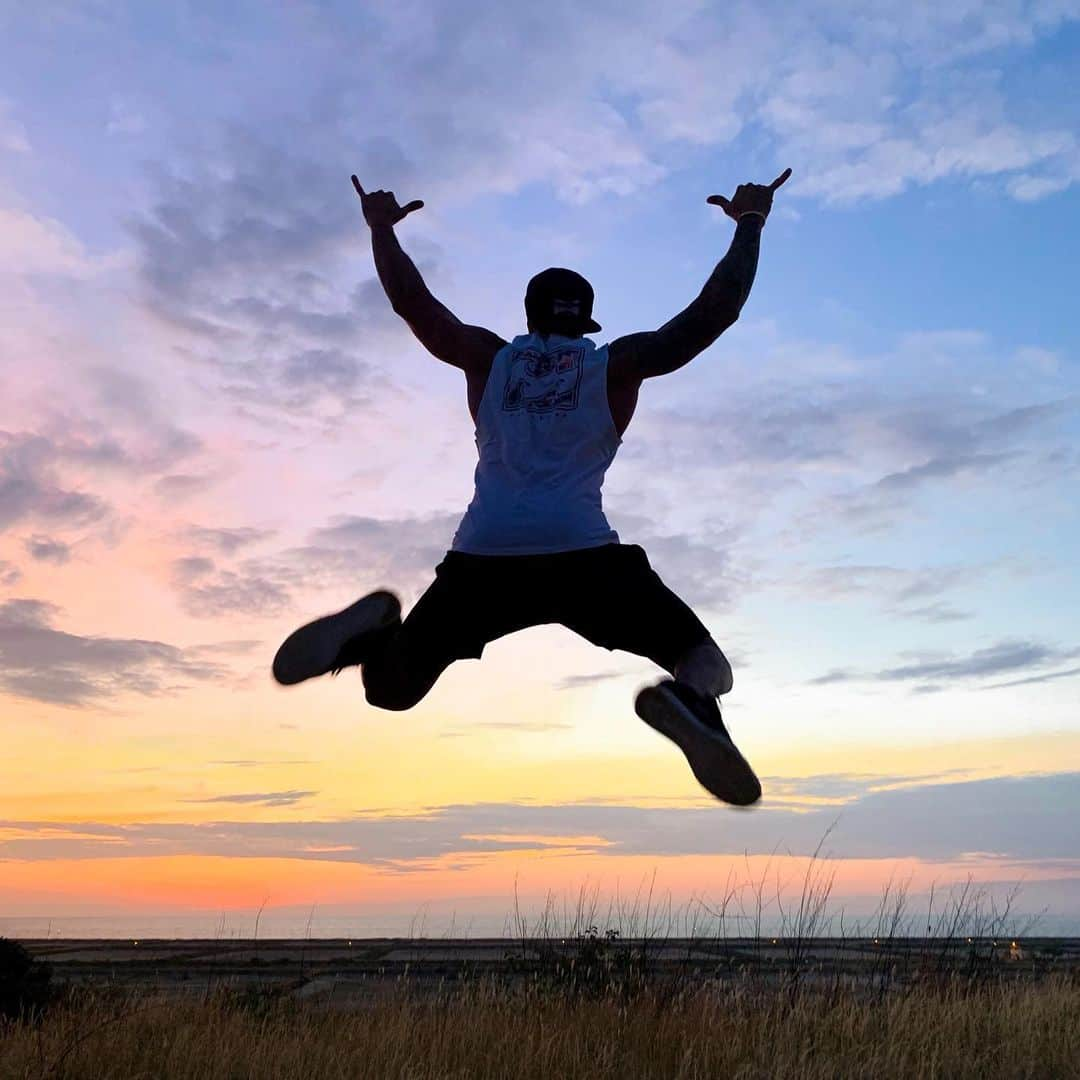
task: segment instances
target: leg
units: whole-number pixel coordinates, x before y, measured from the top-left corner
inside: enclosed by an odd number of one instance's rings
[[[456,659],[445,651],[419,646],[417,635],[406,631],[411,614],[406,622],[360,665],[367,703],[393,712],[411,709],[428,693],[443,672]]]
[[[703,696],[714,698],[732,691],[733,679],[731,666],[711,635],[702,642],[686,651],[676,664],[672,673],[677,681],[690,687]]]
[[[486,643],[506,634],[544,620],[536,600],[524,587],[530,577],[520,558],[479,556],[450,551],[436,570],[436,578],[410,612],[407,618],[363,657],[361,664],[366,700],[374,706],[393,711],[409,710],[429,692],[441,675],[457,659],[480,658]]]
[[[730,738],[715,698],[733,686],[730,665],[699,619],[683,601],[665,585],[650,566],[643,550],[634,545],[620,545],[607,549],[597,549],[597,555],[582,554],[582,569],[575,579],[576,588],[567,592],[571,600],[561,621],[596,644],[647,656],[675,677],[641,690],[634,703],[639,716],[682,749],[697,780],[714,796],[736,805],[749,805],[760,799],[761,789],[755,774]]]
[[[564,599],[558,621],[595,644],[608,649],[627,651],[651,660],[668,673],[695,686],[723,685],[726,662],[703,623],[683,600],[667,587],[650,565],[644,550],[636,545],[615,544],[573,553],[575,561],[567,584],[560,592]]]

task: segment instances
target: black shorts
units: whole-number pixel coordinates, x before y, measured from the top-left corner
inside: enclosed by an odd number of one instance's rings
[[[553,554],[509,556],[489,556],[450,551],[436,569],[436,578],[409,613],[396,642],[419,668],[437,670],[456,659],[479,658],[487,643],[515,631],[542,624],[561,624],[604,649],[623,650],[649,658],[670,673],[684,652],[705,640],[710,633],[689,607],[661,581],[640,545],[613,544]]]

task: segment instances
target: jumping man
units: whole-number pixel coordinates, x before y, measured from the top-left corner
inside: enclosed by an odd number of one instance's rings
[[[432,295],[394,233],[394,225],[424,204],[419,199],[400,207],[392,191],[367,192],[351,177],[370,230],[375,266],[390,303],[429,352],[464,372],[479,456],[473,498],[431,585],[403,621],[398,597],[382,589],[298,629],[283,642],[273,661],[274,678],[286,685],[359,665],[368,703],[388,710],[407,710],[421,700],[452,661],[480,657],[487,642],[534,625],[558,622],[598,645],[647,657],[672,676],[642,690],[634,702],[638,716],[679,745],[699,782],[717,798],[742,806],[760,799],[760,783],[724,727],[717,699],[732,688],[731,666],[703,623],[657,576],[640,546],[621,543],[602,511],[601,485],[634,412],[643,380],[676,371],[712,344],[738,317],[754,281],[762,230],[776,190],[791,176],[789,168],[769,185],[740,184],[731,200],[717,194],[707,199],[737,222],[732,244],[693,303],[656,331],[633,333],[598,348],[588,336],[602,329],[592,317],[594,289],[571,269],[548,268],[531,279],[524,298],[528,332],[508,342],[489,330],[463,323]]]

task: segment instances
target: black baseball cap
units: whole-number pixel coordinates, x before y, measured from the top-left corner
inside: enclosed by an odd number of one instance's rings
[[[539,272],[528,283],[525,299],[525,308],[529,322],[534,325],[550,325],[552,321],[567,316],[583,320],[585,331],[598,333],[602,328],[592,317],[594,294],[593,288],[583,276],[569,269],[552,267]]]

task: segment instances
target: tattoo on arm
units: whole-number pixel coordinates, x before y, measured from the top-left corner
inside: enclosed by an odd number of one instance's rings
[[[711,344],[736,321],[749,295],[756,273],[759,255],[762,219],[756,215],[747,215],[739,220],[729,250],[716,267],[697,298],[684,310],[655,332],[631,335],[613,343],[611,348],[616,355],[625,354],[629,368],[638,380],[668,373],[682,367]]]
[[[737,315],[748,298],[756,273],[759,256],[761,231],[763,220],[755,214],[744,216],[737,224],[735,233],[728,252],[718,265],[707,283],[703,292],[715,291],[721,309],[727,304],[733,304]]]

